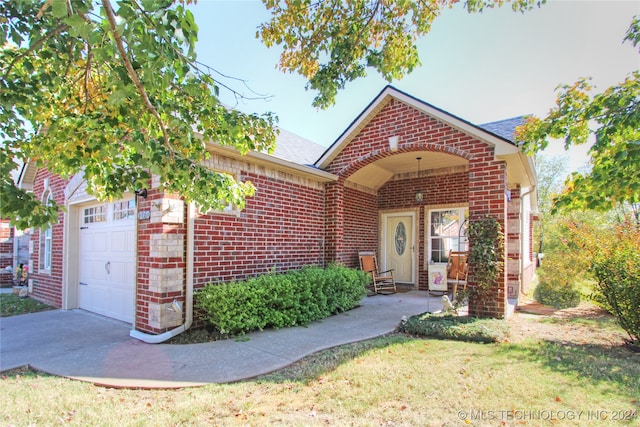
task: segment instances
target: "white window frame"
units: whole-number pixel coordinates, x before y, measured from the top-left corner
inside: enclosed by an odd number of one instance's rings
[[[468,250],[468,239],[465,234],[461,229],[464,226],[468,225],[468,206],[456,206],[448,207],[444,206],[442,207],[427,209],[425,217],[425,227],[427,231],[427,252],[425,255],[425,263],[430,264],[446,264],[449,250],[458,251],[464,251]],[[433,213],[442,212],[457,211],[458,219],[455,224],[451,223],[451,227],[455,229],[455,234],[447,235],[441,235],[433,234],[432,224],[431,222]],[[444,246],[440,252],[440,256],[434,256],[433,250],[433,242],[437,239],[443,242],[448,240],[449,244]]]
[[[99,224],[106,224],[108,217],[108,206],[105,204],[101,204],[99,205],[93,205],[82,208],[82,214],[83,224],[87,225],[92,224],[92,225]]]
[[[39,265],[39,271],[42,272],[50,273],[52,268],[52,224],[48,224],[45,228],[41,228],[40,233],[40,242]],[[47,189],[44,194],[42,199],[44,204],[50,205],[53,199],[53,195],[50,189]]]
[[[127,220],[131,220],[135,218],[135,198],[122,200],[112,203],[112,207],[111,220],[113,222]]]

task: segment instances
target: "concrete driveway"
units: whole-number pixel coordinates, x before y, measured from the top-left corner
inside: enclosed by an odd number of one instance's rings
[[[129,337],[130,325],[80,310],[54,310],[0,319],[0,372],[27,365],[48,373],[114,387],[149,388],[175,388],[213,383],[226,383],[250,378],[282,368],[310,354],[327,348],[377,337],[394,331],[403,317],[441,309],[440,298],[428,298],[426,292],[413,291],[391,295],[366,297],[359,308],[301,327],[287,328],[250,333],[243,341],[229,340],[190,345],[147,344]]]

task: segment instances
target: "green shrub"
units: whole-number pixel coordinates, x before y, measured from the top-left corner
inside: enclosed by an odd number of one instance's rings
[[[311,267],[282,274],[268,274],[240,282],[232,282],[224,284],[210,284],[196,293],[196,307],[206,312],[206,320],[224,334],[235,335],[270,327],[277,328],[308,324],[313,321],[324,318],[336,313],[349,310],[357,306],[366,293],[367,275],[361,271],[338,266],[331,266],[326,269]]]
[[[597,281],[596,290],[592,298],[600,305],[615,316],[619,324],[629,335],[634,343],[640,343],[640,225],[630,220],[615,228],[613,235],[607,240],[598,239],[599,243],[594,251],[590,269]]]
[[[484,319],[444,314],[434,314],[426,313],[419,315],[413,316],[401,325],[400,331],[411,335],[434,338],[474,342],[492,343],[493,342],[502,342],[509,337],[509,328],[505,320],[501,319]]]
[[[534,296],[535,300],[542,304],[551,306],[560,309],[579,306],[581,299],[581,294],[572,281],[559,280],[555,281],[547,279],[541,279],[534,291]]]

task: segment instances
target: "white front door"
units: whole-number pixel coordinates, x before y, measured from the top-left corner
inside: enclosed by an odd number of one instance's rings
[[[415,214],[412,212],[405,213],[383,214],[383,262],[384,270],[393,269],[394,278],[396,282],[411,283],[415,283],[415,267],[414,260],[415,238],[414,234],[415,224]]]
[[[133,323],[134,311],[135,279],[135,209],[133,200],[124,200],[113,203],[97,204],[81,208],[79,242],[79,307],[86,310],[130,323]]]

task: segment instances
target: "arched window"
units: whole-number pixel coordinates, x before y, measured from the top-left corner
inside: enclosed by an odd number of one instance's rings
[[[52,225],[48,225],[40,229],[40,244],[39,263],[40,271],[51,272],[52,256]],[[52,192],[48,189],[43,196],[43,203],[50,205],[53,199]]]

